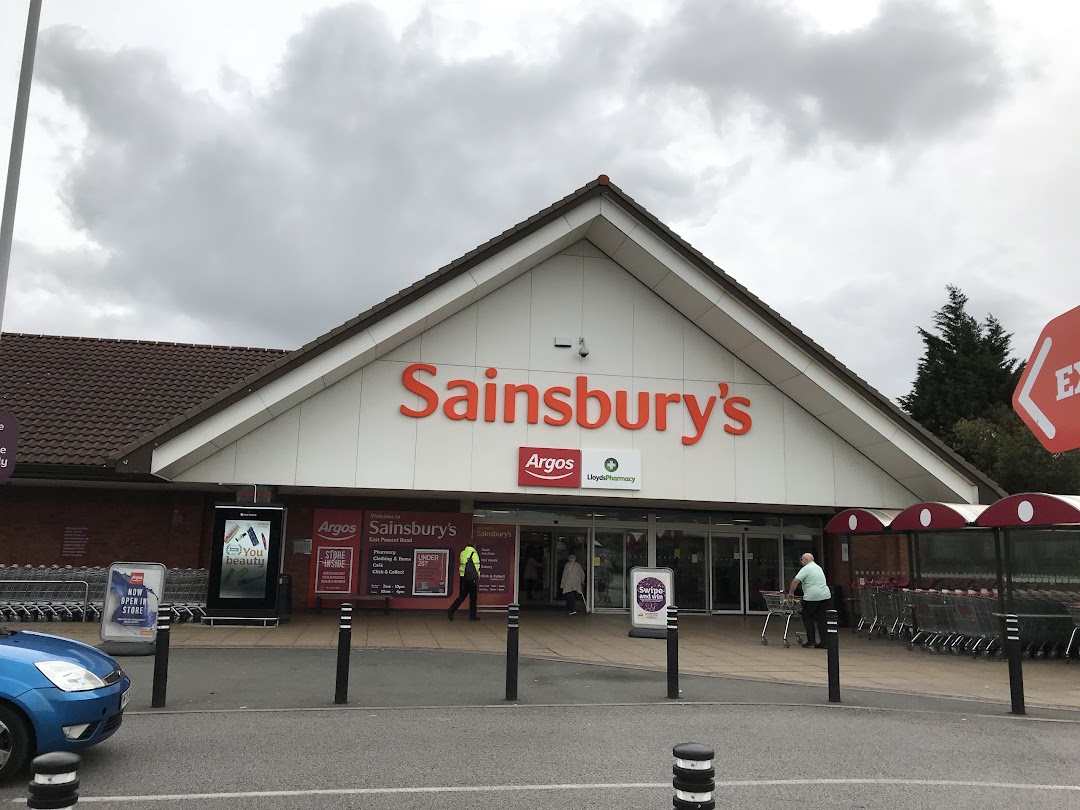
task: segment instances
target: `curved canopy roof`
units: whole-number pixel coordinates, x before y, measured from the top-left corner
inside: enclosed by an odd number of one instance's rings
[[[887,510],[854,508],[842,511],[830,520],[825,529],[826,533],[837,534],[866,534],[883,532],[889,528],[897,514],[897,510]]]
[[[978,525],[984,527],[1014,527],[1049,526],[1066,524],[1080,524],[1080,496],[1057,495],[1041,493],[1024,493],[1007,497],[986,508],[978,518]]]
[[[911,505],[892,520],[891,529],[899,531],[924,531],[961,529],[974,525],[982,513],[988,508],[984,505],[960,504],[933,502],[925,502]]]

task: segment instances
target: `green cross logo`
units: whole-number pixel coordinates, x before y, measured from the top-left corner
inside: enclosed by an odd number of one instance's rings
[[[619,466],[618,461],[614,458],[609,458],[604,462],[604,466],[608,473],[613,473],[617,470]]]

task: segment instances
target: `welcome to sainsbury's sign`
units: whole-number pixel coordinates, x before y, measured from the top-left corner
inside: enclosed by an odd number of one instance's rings
[[[566,425],[574,421],[583,428],[593,429],[605,426],[614,415],[617,424],[628,430],[640,430],[652,425],[656,431],[667,431],[669,421],[681,427],[683,409],[688,414],[693,428],[680,439],[684,445],[693,445],[701,439],[715,414],[724,420],[723,431],[740,436],[751,429],[750,398],[731,395],[728,383],[717,383],[717,394],[701,398],[693,394],[638,392],[635,398],[634,417],[631,419],[631,393],[622,389],[611,392],[591,387],[587,375],[576,375],[573,388],[555,385],[542,391],[535,385],[488,382],[481,386],[471,380],[450,378],[441,388],[436,387],[438,366],[416,362],[402,372],[402,385],[421,399],[418,409],[402,404],[399,411],[407,417],[425,418],[440,410],[448,419],[457,420],[515,423],[521,410],[528,424]],[[494,381],[498,375],[496,368],[487,368],[484,376]],[[590,419],[590,402],[596,417]]]

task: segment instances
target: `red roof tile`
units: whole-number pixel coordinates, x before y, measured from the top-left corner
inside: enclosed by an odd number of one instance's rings
[[[6,333],[0,336],[0,408],[14,413],[21,422],[17,463],[104,465],[108,456],[149,431],[178,416],[286,354],[282,350]]]

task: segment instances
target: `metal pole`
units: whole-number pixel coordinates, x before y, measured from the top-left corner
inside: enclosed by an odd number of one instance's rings
[[[1021,659],[1022,655],[1018,617],[1014,614],[1010,614],[1005,617],[1006,634],[1005,639],[1005,646],[1008,660],[1011,703],[1011,713],[1022,716],[1026,713]]]
[[[42,2],[38,0],[31,0],[29,8],[15,112],[2,215],[0,215],[0,333],[2,326],[8,276],[13,239],[15,217],[31,85]]]
[[[714,749],[697,743],[684,743],[672,747],[675,760],[672,783],[674,792],[673,807],[679,810],[714,810],[715,806],[714,792],[715,788]]]
[[[505,700],[514,701],[518,699],[518,664],[519,642],[519,606],[516,602],[508,606],[508,621],[506,655],[506,683]]]
[[[840,678],[838,644],[838,615],[836,610],[831,609],[826,611],[826,639],[828,663],[828,683],[829,703],[841,703],[840,688]]]
[[[29,797],[25,805],[32,810],[42,810],[48,809],[65,810],[77,804],[79,787],[78,770],[81,760],[80,756],[71,752],[53,752],[38,756],[31,763],[32,780],[28,787]]]
[[[667,698],[676,699],[680,698],[679,677],[678,638],[678,610],[676,606],[670,604],[667,615]]]
[[[167,685],[170,645],[171,605],[167,604],[161,604],[158,609],[156,642],[152,689],[152,708],[163,708],[166,704]]]
[[[346,704],[348,700],[348,685],[350,665],[352,614],[352,604],[344,603],[341,607],[339,630],[336,677],[335,704]]]

